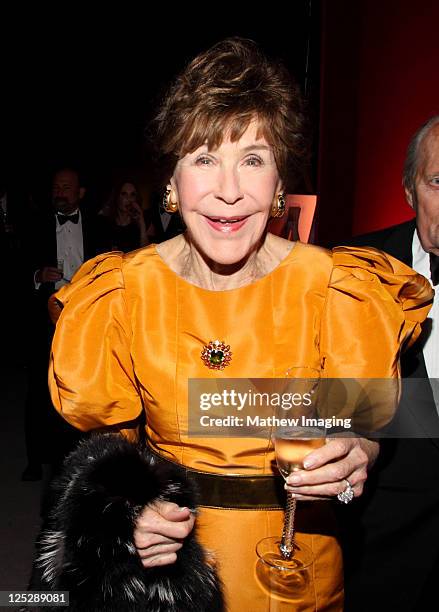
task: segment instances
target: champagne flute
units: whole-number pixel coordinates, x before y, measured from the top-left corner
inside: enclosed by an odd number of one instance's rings
[[[292,425],[281,425],[274,428],[272,435],[275,448],[276,462],[280,473],[285,480],[293,472],[304,468],[303,461],[310,452],[324,445],[326,430],[319,427],[314,419],[318,418],[317,410],[319,381],[319,371],[312,368],[290,368],[288,375],[296,379],[294,383],[294,391],[304,397],[313,398],[311,402],[294,408],[294,417],[298,420]],[[282,536],[267,537],[258,542],[256,551],[260,561],[268,570],[270,591],[284,596],[298,594],[299,590],[305,588],[305,583],[310,580],[305,575],[305,570],[309,569],[314,559],[312,551],[304,544],[295,539],[295,519],[297,499],[288,493]],[[276,423],[289,417],[280,406],[276,411]],[[259,571],[260,578],[264,572]]]
[[[285,480],[292,472],[304,469],[303,461],[309,453],[325,444],[325,430],[317,427],[306,427],[298,426],[294,428],[276,428],[273,435],[275,447],[276,461],[280,473]],[[293,495],[287,493],[287,501],[282,538],[279,546],[279,550],[283,560],[290,561],[293,557],[296,546],[295,539],[294,523],[297,501]],[[297,558],[294,563],[298,562]]]

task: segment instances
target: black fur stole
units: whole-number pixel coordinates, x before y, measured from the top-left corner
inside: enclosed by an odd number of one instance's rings
[[[32,589],[70,591],[70,606],[66,608],[47,607],[48,612],[57,609],[72,612],[135,612],[140,611],[163,612],[221,612],[224,608],[220,582],[214,570],[206,561],[206,555],[196,538],[195,530],[185,539],[183,547],[178,551],[176,563],[166,566],[144,569],[133,543],[133,527],[137,517],[145,505],[156,500],[170,501],[191,508],[195,507],[195,495],[182,470],[145,453],[118,435],[96,435],[85,441],[66,459],[61,476],[54,483],[55,503],[46,526],[39,537],[35,564],[39,583],[31,585]]]

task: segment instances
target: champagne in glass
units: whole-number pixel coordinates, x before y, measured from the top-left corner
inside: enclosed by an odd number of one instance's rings
[[[286,597],[295,597],[309,586],[309,572],[314,559],[312,551],[302,542],[296,542],[294,526],[297,500],[288,493],[282,536],[273,536],[262,539],[257,545],[256,550],[260,565],[258,571],[262,581],[269,585],[270,592]],[[272,437],[274,442],[277,465],[281,474],[285,480],[292,472],[303,469],[303,461],[309,453],[325,444],[325,430],[311,426],[281,427],[274,427]],[[300,367],[288,370],[287,376],[296,379],[294,383],[295,390],[314,398],[311,406],[308,402],[295,409],[294,416],[302,423],[302,417],[311,418],[318,416],[318,403],[319,371],[312,368]],[[276,416],[281,420],[286,412],[279,409]]]
[[[292,472],[303,469],[303,461],[307,455],[315,449],[325,445],[325,440],[324,433],[319,428],[306,428],[306,430],[299,428],[278,430],[274,435],[276,459],[277,465],[281,475],[286,479]]]
[[[274,440],[277,466],[281,474],[285,480],[293,472],[304,468],[303,462],[306,456],[313,450],[322,446],[325,444],[325,430],[312,427],[305,427],[285,428],[281,427],[276,429],[273,436]],[[294,556],[296,546],[294,525],[296,508],[297,503],[295,498],[290,494],[287,498],[287,502],[283,532],[279,547],[280,552],[284,560],[291,560]]]

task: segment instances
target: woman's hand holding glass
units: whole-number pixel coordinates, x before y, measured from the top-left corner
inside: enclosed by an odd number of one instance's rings
[[[174,563],[177,559],[177,552],[183,547],[183,541],[191,532],[194,526],[195,516],[188,507],[179,507],[176,503],[166,502],[158,502],[152,505],[145,506],[137,519],[134,531],[134,544],[145,568],[168,565]]]
[[[304,469],[295,471],[287,477],[285,488],[299,500],[317,500],[329,497],[334,497],[346,489],[346,478],[352,486],[355,497],[361,496],[367,476],[368,469],[373,464],[378,454],[379,446],[377,442],[363,438],[349,437],[327,439],[325,445],[309,453],[303,461]]]

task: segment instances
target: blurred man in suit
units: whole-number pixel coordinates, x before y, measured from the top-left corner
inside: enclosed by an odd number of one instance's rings
[[[43,289],[51,293],[70,280],[75,272],[84,261],[96,254],[96,223],[94,215],[81,205],[85,194],[85,189],[81,184],[79,173],[75,170],[70,168],[64,168],[54,175],[52,187],[52,210],[45,215],[41,215],[36,224],[36,232],[34,236],[34,278],[37,291]]]
[[[342,527],[344,531],[346,559],[346,612],[379,611],[417,612],[430,607],[437,597],[437,578],[439,574],[439,431],[437,380],[439,376],[439,297],[437,293],[421,339],[402,357],[403,396],[392,430],[399,438],[381,440],[381,450],[378,462],[369,477],[365,495],[349,508],[340,509]],[[433,287],[439,284],[439,116],[435,116],[420,128],[413,137],[408,147],[403,176],[403,183],[407,201],[417,214],[414,220],[354,239],[351,243],[361,246],[373,246],[391,254],[431,280]]]
[[[85,193],[78,170],[72,168],[62,168],[53,176],[51,199],[51,209],[33,219],[27,233],[27,248],[33,286],[32,317],[29,364],[29,383],[25,414],[25,433],[28,464],[22,476],[23,480],[36,480],[41,478],[41,463],[48,463],[56,466],[76,442],[79,435],[63,421],[52,407],[47,388],[47,371],[49,354],[53,332],[53,327],[48,315],[47,302],[52,293],[71,280],[72,276],[85,260],[97,254],[96,220],[94,214],[82,204]]]

